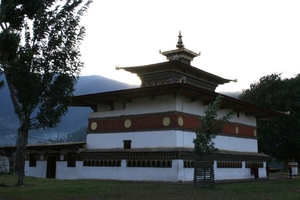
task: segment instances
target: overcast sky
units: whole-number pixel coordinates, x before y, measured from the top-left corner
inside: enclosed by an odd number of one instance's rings
[[[188,0],[181,1],[175,0],[114,0],[104,1],[94,0],[90,8],[81,21],[86,28],[86,36],[81,48],[83,61],[85,65],[81,75],[99,75],[133,84],[140,84],[139,79],[130,73],[115,69],[116,66],[125,67],[152,64],[166,61],[165,57],[159,54],[159,50],[164,51],[176,49],[176,45],[179,31],[181,31],[183,42],[186,48],[197,53],[201,51],[201,56],[195,58],[191,65],[200,69],[227,79],[238,79],[237,83],[226,84],[217,88],[218,92],[239,91],[250,88],[250,84],[258,81],[263,76],[275,73],[282,73],[282,77],[287,78],[295,77],[300,71],[300,1],[296,0]]]

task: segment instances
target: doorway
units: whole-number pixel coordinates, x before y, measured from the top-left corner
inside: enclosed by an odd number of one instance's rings
[[[48,155],[47,162],[47,173],[46,178],[55,178],[56,170],[56,155]]]

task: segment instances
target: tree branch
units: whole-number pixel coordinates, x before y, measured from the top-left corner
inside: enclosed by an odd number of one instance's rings
[[[12,102],[16,111],[18,111],[15,113],[19,113],[21,111],[22,107],[18,100],[16,95],[16,91],[15,87],[12,83],[10,78],[6,70],[4,70],[4,74],[6,78],[7,84],[9,89]]]

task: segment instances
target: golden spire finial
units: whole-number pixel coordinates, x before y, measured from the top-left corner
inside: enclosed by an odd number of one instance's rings
[[[178,41],[176,47],[179,48],[184,48],[184,46],[182,40],[181,31],[179,31]]]

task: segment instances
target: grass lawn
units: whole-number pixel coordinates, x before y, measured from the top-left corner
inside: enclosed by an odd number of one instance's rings
[[[216,182],[215,188],[207,188],[193,187],[192,182],[188,183],[158,182],[117,181],[101,180],[67,180],[45,179],[29,177],[25,177],[25,186],[16,187],[17,175],[0,175],[0,200],[5,199],[51,199],[55,200],[64,199],[76,200],[91,199],[89,200],[98,199],[112,200],[110,199],[151,200],[162,199],[167,200],[180,199],[184,200],[203,199],[234,200],[241,199],[246,200],[250,199],[261,200],[286,200],[291,199],[293,200],[300,199],[300,177],[296,177],[292,179],[287,179],[287,174],[275,174],[270,174],[270,179],[264,179],[232,182],[228,183],[222,182]]]

